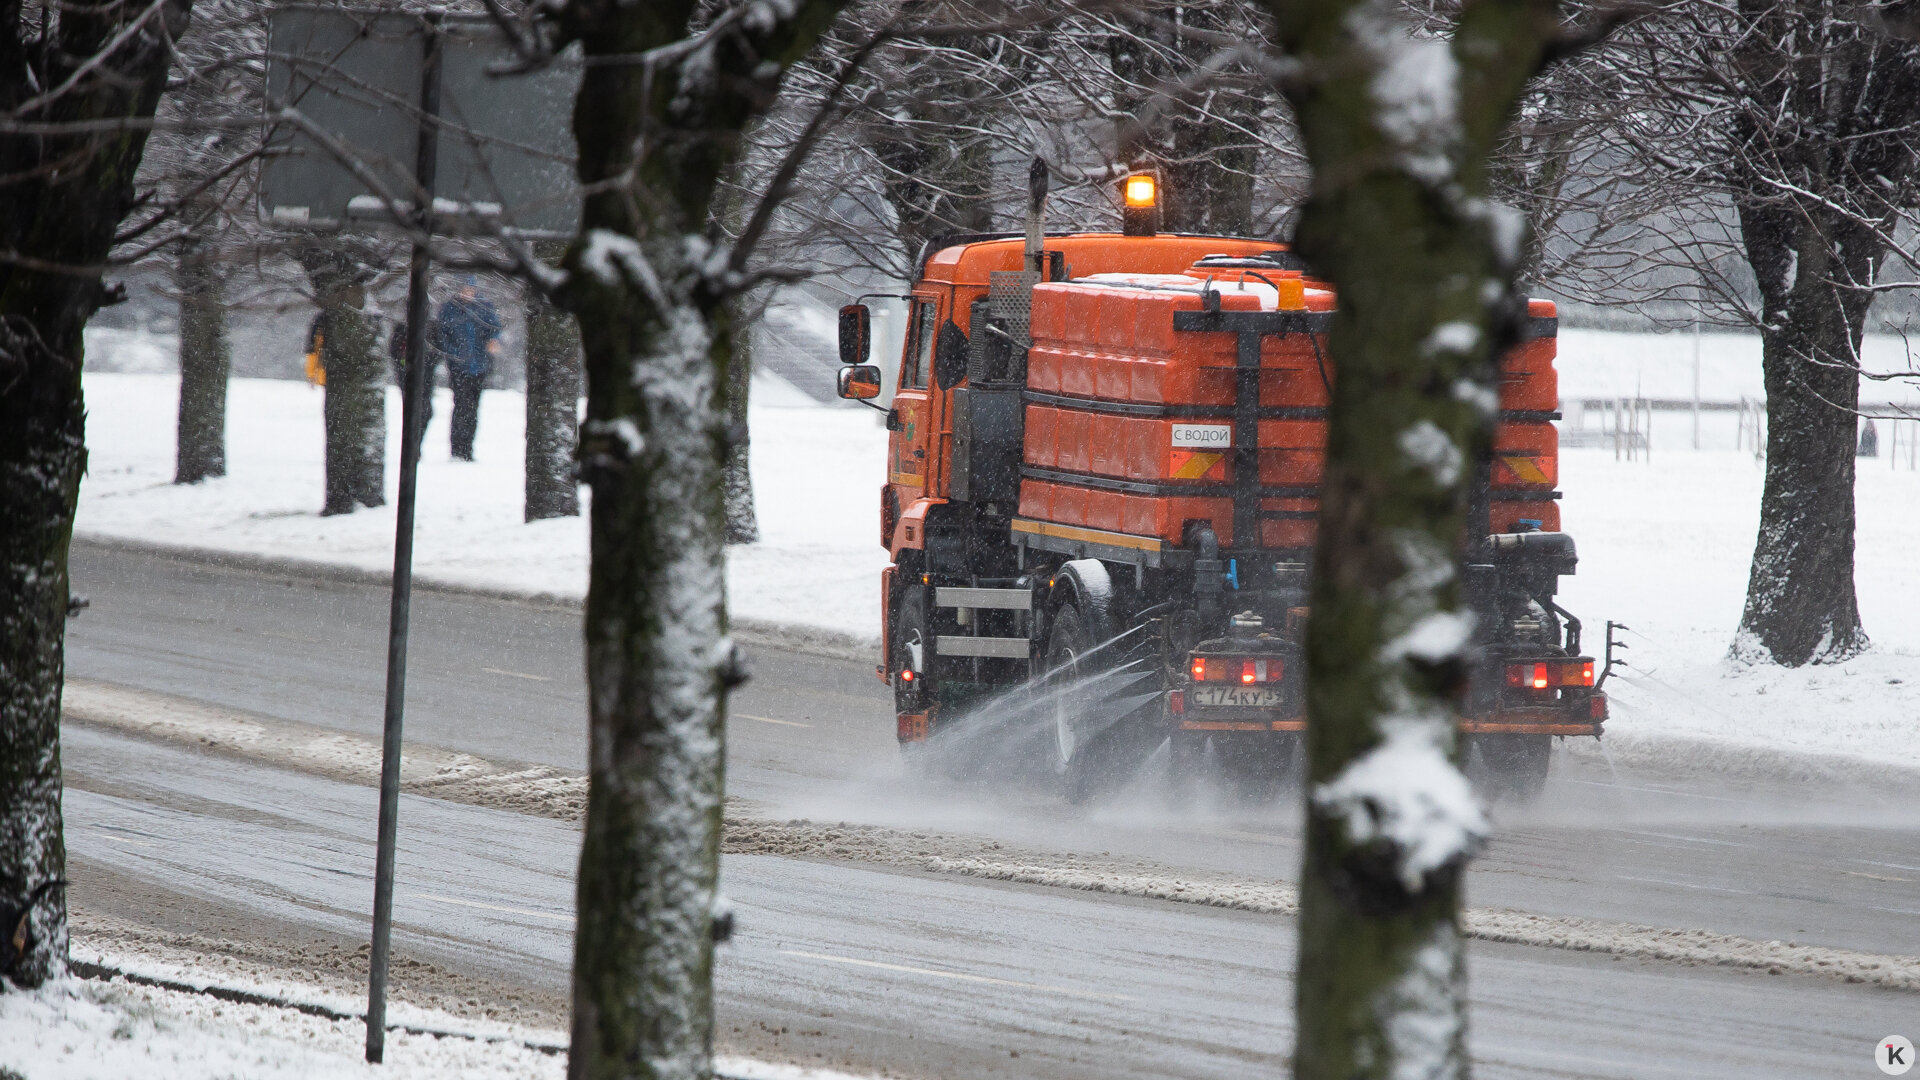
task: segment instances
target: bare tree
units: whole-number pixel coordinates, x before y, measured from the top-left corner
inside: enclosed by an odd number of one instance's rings
[[[1455,726],[1473,660],[1475,617],[1459,571],[1464,556],[1482,549],[1466,510],[1497,416],[1494,356],[1517,337],[1525,308],[1513,285],[1520,263],[1518,213],[1491,201],[1488,163],[1526,85],[1562,32],[1554,0],[1463,0],[1442,37],[1419,32],[1395,0],[1340,0],[1298,5],[1274,0],[1269,5],[1292,64],[1280,73],[1315,179],[1299,223],[1298,250],[1339,292],[1339,306],[1327,340],[1335,369],[1308,633],[1308,809],[1302,874],[1294,1074],[1302,1080],[1466,1076],[1463,946],[1458,927],[1462,873],[1488,826],[1454,760]]]
[[[231,364],[225,297],[226,269],[213,242],[191,234],[182,238],[173,265],[173,283],[179,294],[179,342],[180,388],[177,418],[175,483],[190,484],[226,474],[225,428],[227,387]]]
[[[579,421],[578,410],[582,387],[579,330],[571,314],[553,303],[540,286],[531,282],[526,285],[526,441],[524,511],[526,521],[579,515],[580,509],[574,454]],[[561,250],[546,251],[543,244],[539,257],[558,261]]]
[[[1861,378],[1908,374],[1862,372],[1859,347],[1874,300],[1915,286],[1916,261],[1894,241],[1898,228],[1912,228],[1920,193],[1920,48],[1888,36],[1871,8],[1844,0],[1743,0],[1731,4],[1655,4],[1601,48],[1556,69],[1537,88],[1526,119],[1536,162],[1527,198],[1542,229],[1541,272],[1557,291],[1597,303],[1629,302],[1674,316],[1750,327],[1761,333],[1769,415],[1766,478],[1758,533],[1735,655],[1789,665],[1846,659],[1867,646],[1854,587],[1854,449]]]
[[[579,236],[565,253],[563,280],[534,264],[525,267],[579,318],[589,397],[579,456],[593,494],[590,519],[592,559],[585,618],[590,731],[588,811],[579,867],[571,1077],[694,1078],[711,1074],[712,986],[726,692],[743,677],[740,657],[725,632],[723,492],[729,347],[725,305],[743,285],[756,225],[730,245],[714,223],[720,175],[737,160],[742,131],[770,106],[786,68],[811,48],[842,6],[837,0],[795,0],[784,4],[580,1],[538,11],[539,23],[498,10],[498,19],[534,60],[577,41],[588,61],[574,115],[579,177],[586,191]]]
[[[387,433],[385,388],[390,378],[383,351],[378,348],[377,318],[366,310],[368,285],[389,261],[378,247],[345,237],[311,239],[296,251],[311,283],[320,310],[311,335],[326,371],[323,411],[326,443],[323,515],[350,513],[358,506],[384,506],[384,473]]]
[[[1053,3],[946,0],[910,4],[872,0],[849,8],[848,17],[812,60],[798,66],[780,105],[754,135],[748,162],[779,155],[832,86],[836,63],[884,23],[890,35],[842,98],[842,118],[825,135],[759,256],[768,268],[800,268],[856,291],[909,281],[926,244],[940,236],[1015,229],[1022,213],[1028,163],[1037,152],[1051,165],[1050,228],[1117,228],[1119,215],[1115,181],[1136,165],[1160,168],[1167,177],[1165,228],[1283,237],[1303,188],[1304,167],[1285,104],[1260,93],[1268,22],[1260,6],[1243,0]]]
[[[1861,338],[1896,223],[1920,195],[1920,50],[1858,24],[1852,3],[1823,0],[1766,3],[1750,0],[1740,6],[1745,25],[1730,60],[1737,96],[1735,201],[1747,261],[1758,285],[1769,418],[1767,469],[1759,529],[1736,652],[1785,664],[1844,659],[1866,648],[1854,587],[1854,480]],[[1916,277],[1911,259],[1902,277]]]
[[[1258,155],[1265,132],[1291,137],[1290,123],[1269,114],[1271,97],[1259,92],[1260,75],[1236,54],[1252,55],[1268,38],[1258,7],[1243,0],[1215,0],[1209,3],[1141,3],[1112,14],[1111,65],[1120,115],[1117,160],[1129,166],[1158,168],[1166,180],[1161,223],[1168,231],[1249,236],[1254,230]]]
[[[157,131],[150,139],[136,184],[143,189],[142,220],[120,234],[119,261],[144,258],[166,262],[178,297],[180,381],[175,483],[192,483],[226,474],[225,407],[231,361],[226,284],[247,241],[250,165],[259,147],[257,129],[201,126],[200,117],[229,118],[259,109],[266,7],[251,0],[203,0],[190,31],[178,43],[167,90],[156,113]]]
[[[86,462],[81,375],[84,325],[95,311],[118,295],[100,280],[116,233],[134,203],[133,178],[147,139],[140,121],[152,116],[165,84],[174,42],[188,25],[190,0],[70,4],[41,1],[7,5],[0,30],[0,507],[0,691],[0,981],[31,987],[66,970],[67,938],[59,737],[65,620],[69,604],[68,549],[79,484]]]

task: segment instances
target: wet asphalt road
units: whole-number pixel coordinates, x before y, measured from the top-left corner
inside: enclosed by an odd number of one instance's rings
[[[736,910],[736,938],[722,949],[716,977],[722,1044],[759,1054],[927,1077],[1238,1077],[1279,1072],[1291,1041],[1293,920],[1185,905],[768,856],[726,856],[723,888]],[[1860,986],[1627,961],[1557,950],[1471,943],[1475,1059],[1480,1077],[1804,1077],[1845,1075],[1842,1063],[1865,1065],[1872,1040],[1913,1020],[1917,996]],[[82,889],[94,864],[188,902],[234,912],[234,926],[280,922],[360,937],[371,892],[374,790],[77,728],[67,734],[69,840]],[[396,904],[396,952],[561,993],[570,957],[576,830],[564,822],[405,796]]]
[[[722,1014],[734,1025],[780,1016],[796,1055],[925,1075],[1242,1075],[1285,1054],[1292,920],[1158,903],[771,857],[728,856],[725,878],[746,929],[721,964]],[[1777,784],[1685,782],[1653,774],[1622,775],[1564,759],[1542,808],[1511,820],[1471,876],[1472,903],[1902,954],[1920,954],[1920,801]],[[1474,944],[1475,1048],[1484,1075],[1661,1076],[1848,1076],[1878,1035],[1920,1026],[1920,997],[1808,980],[1612,961],[1560,951]],[[887,692],[866,664],[762,648],[751,651],[755,678],[732,702],[729,791],[784,814],[982,832],[1037,847],[1122,853],[1264,879],[1292,878],[1298,837],[1290,811],[1167,814],[1150,799],[1073,812],[1040,790],[927,789],[904,778],[892,747]],[[381,589],[216,568],[76,544],[74,584],[94,605],[69,627],[69,674],[342,730],[378,732],[386,607]],[[353,933],[365,923],[372,791],[70,730],[68,811],[75,855],[162,890]],[[416,599],[408,716],[411,739],[489,756],[581,768],[585,739],[577,615],[562,609],[426,592]],[[402,929],[442,959],[564,986],[573,831],[560,823],[412,798],[403,813]]]

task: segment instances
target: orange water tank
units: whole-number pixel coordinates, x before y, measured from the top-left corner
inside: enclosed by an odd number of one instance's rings
[[[1307,317],[1333,310],[1333,293],[1293,272],[1195,269],[1184,274],[1105,274],[1033,287],[1020,517],[1182,543],[1188,522],[1209,521],[1223,544],[1233,545],[1233,443],[1237,336],[1229,331],[1175,330],[1175,312],[1201,312],[1212,304],[1225,313],[1294,310]],[[1311,330],[1263,336],[1260,347],[1258,449],[1260,547],[1294,548],[1311,546],[1325,451],[1325,413],[1334,372],[1325,351],[1322,316]],[[1530,338],[1503,360],[1494,472],[1493,528],[1507,532],[1522,520],[1556,530],[1557,434],[1550,421],[1557,402],[1552,336]],[[1553,304],[1533,301],[1534,324],[1552,325]]]

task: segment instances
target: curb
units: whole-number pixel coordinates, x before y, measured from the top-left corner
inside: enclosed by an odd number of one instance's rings
[[[266,576],[292,577],[308,581],[390,588],[392,572],[293,557],[266,555],[190,545],[177,545],[113,536],[75,532],[71,547],[149,556],[187,564],[212,566]],[[752,619],[733,619],[729,627],[733,637],[742,644],[867,663],[878,662],[879,640],[828,628]],[[416,591],[450,596],[498,600],[578,612],[583,610],[583,598],[567,594],[481,585],[416,573],[413,584]]]
[[[309,1002],[303,1002],[252,991],[152,976],[93,961],[69,960],[69,972],[82,980],[108,982],[118,979],[131,983],[179,993],[195,994],[237,1004],[284,1009],[336,1022],[349,1021],[366,1023],[365,1013],[340,1010]],[[568,1048],[564,1045],[398,1023],[388,1023],[385,1030],[443,1039],[451,1038],[490,1043],[516,1043],[528,1049],[552,1056],[565,1054]]]

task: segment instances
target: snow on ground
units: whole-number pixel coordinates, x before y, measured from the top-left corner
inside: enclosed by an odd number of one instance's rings
[[[539,1031],[479,1031],[459,1018],[418,1009],[396,1009],[396,1022],[448,1035],[388,1031],[382,1065],[364,1062],[365,1024],[359,1019],[331,1019],[271,1004],[239,1003],[185,990],[147,985],[116,977],[110,980],[61,979],[35,990],[0,993],[0,1046],[6,1051],[0,1074],[32,1080],[119,1080],[134,1077],[163,1077],[169,1080],[351,1080],[355,1078],[404,1077],[408,1080],[556,1080],[566,1074],[566,1055],[541,1049],[565,1046],[566,1033]],[[715,1061],[718,1073],[732,1080],[858,1080],[845,1074],[781,1063],[723,1057]],[[221,988],[260,991],[224,971]],[[281,1000],[316,1003],[317,992]],[[187,985],[208,985],[191,978]]]
[[[408,1080],[557,1080],[566,1073],[566,1033],[390,1000],[388,1010],[389,1028],[382,1066],[364,1063],[366,999],[357,987],[316,985],[227,955],[212,955],[163,940],[94,937],[81,928],[72,940],[71,959],[97,977],[60,979],[36,990],[0,992],[0,1077],[20,1076],[27,1080],[121,1080],[152,1077],[168,1080],[348,1080],[352,1078],[402,1077]],[[860,1080],[845,1073],[725,1055],[715,1062],[723,1080]]]
[[[1708,415],[1702,451],[1689,450],[1689,416],[1658,414],[1651,460],[1620,461],[1611,450],[1571,449],[1562,452],[1563,523],[1580,544],[1580,572],[1566,582],[1563,603],[1586,620],[1588,651],[1600,652],[1607,618],[1629,625],[1629,668],[1608,685],[1617,704],[1610,730],[1626,738],[1690,735],[1738,746],[1853,755],[1906,764],[1920,763],[1920,597],[1920,563],[1908,554],[1920,530],[1920,472],[1880,457],[1860,464],[1857,567],[1861,609],[1876,648],[1856,661],[1795,671],[1734,665],[1725,656],[1741,611],[1763,472],[1751,452],[1734,451],[1736,419],[1732,413]],[[176,379],[162,374],[89,372],[91,470],[80,495],[79,533],[331,562],[378,570],[390,567],[392,508],[321,519],[321,392],[290,381],[234,380],[229,403],[229,477],[192,487],[171,485]],[[876,534],[886,435],[870,410],[819,406],[777,378],[756,380],[751,421],[762,543],[730,548],[729,597],[736,617],[877,637],[879,573],[886,559]],[[484,401],[477,464],[453,462],[447,452],[448,395],[441,391],[423,462],[416,563],[423,578],[576,597],[584,592],[587,560],[583,519],[521,522],[523,399],[511,391],[490,392]],[[1565,394],[1614,393],[1630,363],[1646,393],[1691,394],[1691,334],[1632,335],[1570,330],[1564,343]],[[1758,339],[1706,334],[1701,391],[1708,400],[1731,400],[1758,387]],[[390,476],[397,467],[397,437],[387,456]],[[398,427],[397,395],[390,403],[389,426]]]
[[[329,562],[374,570],[391,569],[394,507],[321,518],[323,471],[322,391],[297,381],[235,379],[229,386],[228,476],[191,486],[172,485],[177,381],[172,375],[90,372],[85,376],[90,462],[76,527],[81,534]],[[871,410],[821,407],[776,378],[766,377],[756,380],[751,411],[752,459],[763,541],[730,549],[729,594],[735,617],[876,635],[879,576],[885,560],[876,525],[887,435]],[[583,517],[523,523],[524,397],[515,391],[489,391],[483,398],[475,463],[452,461],[448,448],[449,391],[439,390],[420,468],[415,566],[423,579],[577,597],[585,594],[588,548]],[[397,493],[399,401],[397,390],[389,390],[388,497]]]
[[[1871,458],[1859,462],[1856,580],[1863,622],[1876,647],[1854,661],[1792,670],[1730,662],[1727,652],[1740,617],[1758,518],[1763,469],[1750,452],[1672,450],[1639,462],[1616,461],[1610,450],[1575,449],[1561,454],[1562,526],[1576,538],[1580,555],[1578,575],[1564,581],[1561,603],[1585,620],[1586,650],[1601,653],[1608,618],[1633,628],[1620,636],[1632,647],[1620,655],[1633,666],[1607,684],[1615,706],[1609,731],[1629,736],[1692,735],[1753,747],[1853,755],[1913,766],[1920,764],[1920,565],[1911,554],[1920,535],[1920,473]]]
[[[172,1080],[329,1080],[399,1076],[417,1080],[528,1080],[565,1075],[565,1059],[513,1042],[389,1032],[383,1066],[364,1062],[364,1022],[329,1019],[269,1005],[241,1004],[199,994],[126,982],[69,979],[53,982],[34,991],[0,993],[0,1046],[6,1047],[6,1066],[27,1080],[102,1080],[125,1077],[166,1077]]]

